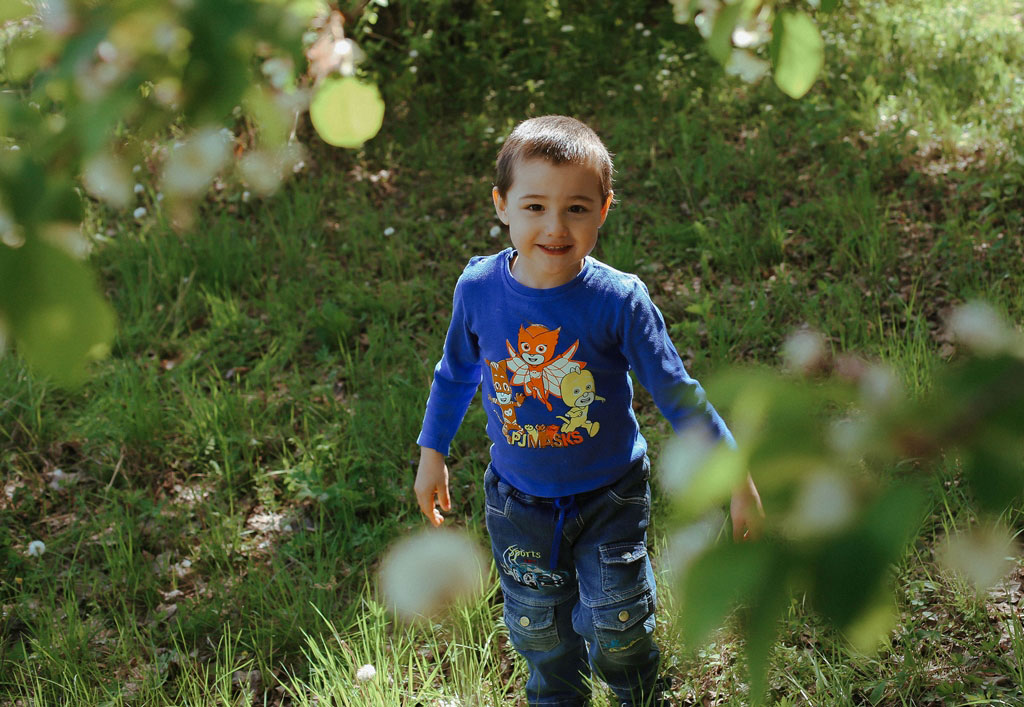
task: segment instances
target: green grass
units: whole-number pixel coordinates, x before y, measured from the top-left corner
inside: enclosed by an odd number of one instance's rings
[[[254,686],[254,704],[375,704],[516,704],[526,674],[507,643],[495,589],[436,624],[407,627],[391,621],[373,591],[372,572],[389,542],[423,523],[411,494],[416,432],[451,306],[451,288],[469,256],[503,248],[488,201],[496,138],[523,115],[568,110],[593,123],[616,155],[616,205],[594,255],[644,278],[693,374],[702,379],[735,362],[775,366],[786,334],[805,324],[823,332],[837,351],[853,351],[892,364],[913,394],[922,392],[944,356],[943,313],[966,299],[982,296],[1019,323],[1024,317],[1024,166],[1018,2],[981,2],[962,15],[933,0],[910,3],[861,2],[825,21],[830,50],[824,77],[802,102],[787,100],[768,82],[751,87],[725,79],[688,29],[671,24],[668,3],[638,10],[618,28],[574,19],[577,47],[552,71],[521,43],[485,62],[446,63],[454,49],[421,50],[423,94],[414,93],[395,53],[385,132],[358,153],[313,149],[309,166],[273,198],[245,203],[232,186],[204,206],[196,229],[175,234],[160,216],[142,224],[96,207],[87,228],[106,236],[91,258],[120,320],[114,351],[82,389],[64,392],[30,376],[12,355],[0,363],[0,704],[249,704],[246,685]],[[975,522],[953,459],[936,475],[933,514],[894,576],[898,623],[876,655],[858,655],[795,597],[771,660],[769,693],[777,705],[1021,704],[1024,640],[1017,606],[975,593],[936,567],[931,550],[946,532]],[[677,703],[744,704],[747,688],[737,630],[729,625],[695,653],[676,638],[671,577],[662,573],[659,636]],[[467,416],[450,457],[454,523],[482,536],[483,413],[477,404]],[[644,392],[640,414],[656,451],[668,429]],[[671,521],[660,498],[651,545],[663,550]],[[78,480],[62,489],[47,485],[57,467]],[[374,681],[356,682],[354,670],[368,662],[378,669]],[[46,554],[28,558],[27,544],[44,540]],[[655,31],[648,40],[630,28],[639,19]],[[582,96],[579,77],[595,77],[596,88]]]

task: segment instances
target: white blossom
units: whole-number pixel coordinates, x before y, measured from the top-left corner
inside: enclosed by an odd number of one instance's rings
[[[144,207],[138,207],[133,211],[133,215],[136,220],[141,219],[146,216],[148,210]]]
[[[759,58],[750,52],[742,49],[733,49],[731,56],[725,67],[726,72],[731,75],[739,76],[744,82],[753,83],[765,76],[770,68],[769,62]]]
[[[33,540],[28,544],[27,551],[28,555],[32,557],[40,557],[45,552],[46,548],[44,542],[37,540]]]
[[[105,152],[94,156],[85,163],[82,176],[83,184],[88,192],[94,197],[108,203],[117,208],[127,208],[131,202],[132,192],[131,179],[126,165],[117,157]]]
[[[395,233],[395,229],[393,227],[389,226],[384,229],[383,234],[385,236],[390,236],[394,234]]]
[[[573,32],[575,28],[574,27],[573,25],[567,24],[568,25],[564,25],[560,28],[561,32],[566,33]]]
[[[1013,344],[1014,334],[1004,318],[989,304],[979,301],[973,301],[956,308],[949,319],[949,327],[956,339],[964,344],[980,355],[993,355],[1004,351]]]
[[[231,132],[212,127],[207,127],[199,130],[182,143],[178,143],[171,149],[164,167],[162,185],[165,190],[174,195],[194,197],[208,189],[214,177],[226,163],[230,155],[229,145],[233,137]]]
[[[474,540],[464,532],[429,528],[399,542],[388,551],[381,568],[380,577],[381,588],[390,606],[400,617],[411,619],[436,613],[443,609],[454,600],[478,595],[484,589],[486,558]]]
[[[371,664],[365,664],[357,669],[355,676],[357,682],[366,682],[375,678],[377,673],[376,668]]]
[[[826,355],[825,339],[820,333],[812,331],[800,331],[787,338],[783,346],[783,358],[787,368],[794,371],[807,373],[815,369],[824,362]]]

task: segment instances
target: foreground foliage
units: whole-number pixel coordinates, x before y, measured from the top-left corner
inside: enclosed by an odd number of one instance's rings
[[[232,185],[216,191],[200,212],[202,228],[173,232],[147,176],[138,202],[153,209],[137,223],[94,203],[86,215],[87,233],[97,234],[92,261],[121,322],[110,357],[81,390],[60,392],[32,376],[11,356],[0,360],[0,516],[0,691],[45,703],[212,703],[312,701],[315,694],[379,694],[406,702],[478,697],[496,703],[518,694],[522,673],[504,641],[491,594],[457,618],[407,631],[391,625],[365,581],[389,541],[421,523],[411,496],[413,439],[447,319],[451,285],[469,255],[501,248],[486,204],[496,140],[518,116],[551,111],[574,112],[593,123],[616,154],[618,206],[610,216],[595,255],[645,278],[694,374],[708,382],[714,400],[736,397],[711,375],[735,360],[775,367],[787,334],[804,325],[825,335],[825,347],[892,368],[912,406],[926,400],[944,358],[967,359],[945,324],[949,307],[981,297],[1015,322],[1023,318],[1020,94],[1009,90],[1022,57],[999,22],[980,22],[964,37],[947,31],[963,24],[940,5],[915,4],[909,11],[874,2],[824,28],[837,49],[818,86],[797,104],[768,84],[733,84],[664,8],[622,7],[620,24],[566,14],[530,33],[512,33],[490,14],[390,31],[383,13],[374,32],[396,41],[366,39],[394,116],[379,139],[352,155],[312,150],[307,167],[277,196],[259,202]],[[980,596],[933,557],[943,537],[976,525],[977,491],[963,483],[971,459],[950,452],[922,485],[910,549],[877,562],[893,574],[895,624],[873,657],[858,654],[812,610],[814,592],[780,602],[777,647],[767,657],[767,694],[781,704],[1012,702],[1019,699],[1024,655],[1018,610],[1021,575]],[[668,620],[684,609],[670,593],[668,529],[677,510],[662,492],[655,520],[663,599],[661,639],[678,702],[746,702],[749,689],[738,638],[743,625],[728,624],[693,655]],[[480,477],[487,457],[480,409],[472,410],[455,445],[453,492],[458,523],[482,534]],[[638,410],[656,450],[667,432],[646,396]],[[552,45],[575,71],[548,69],[546,55]],[[914,463],[899,460],[886,474],[917,479]],[[357,668],[373,662],[378,682],[357,681]],[[580,96],[579,76],[598,77],[596,90]],[[1012,533],[1021,527],[1019,510],[1001,516]],[[1011,4],[993,2],[986,11],[1012,18]],[[899,30],[872,31],[867,14]]]

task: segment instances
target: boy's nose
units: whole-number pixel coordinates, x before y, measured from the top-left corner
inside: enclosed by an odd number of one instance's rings
[[[559,216],[555,216],[549,225],[549,231],[552,236],[561,236],[568,233],[567,223]]]

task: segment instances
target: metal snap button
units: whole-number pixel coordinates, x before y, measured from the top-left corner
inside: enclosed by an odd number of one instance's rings
[[[530,620],[527,616],[523,616],[519,619],[519,623],[522,627],[526,627],[530,625]]]
[[[628,561],[632,559],[633,557],[632,553],[627,551],[628,552],[623,553],[622,557],[623,559]]]
[[[618,617],[621,622],[625,622],[629,619],[630,615],[628,611],[624,610],[619,612]]]

